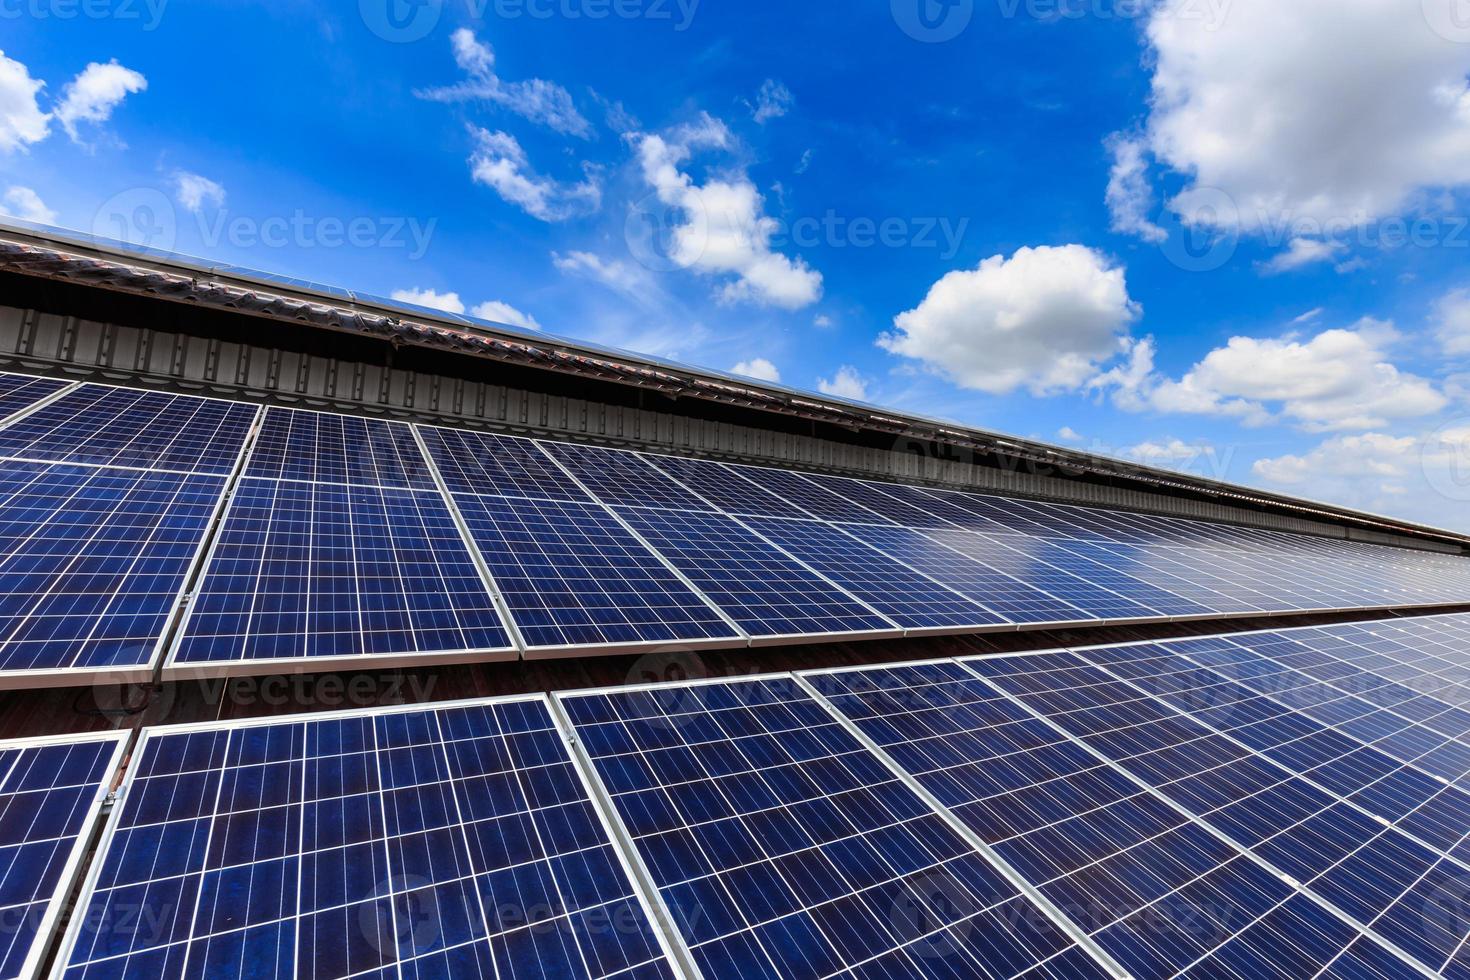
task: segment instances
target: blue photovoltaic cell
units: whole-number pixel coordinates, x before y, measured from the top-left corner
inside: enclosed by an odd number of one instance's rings
[[[253,406],[232,402],[87,384],[0,431],[0,457],[123,466],[222,475],[232,473],[258,409]]]
[[[61,465],[0,461],[0,667],[9,671],[148,666],[172,616],[190,568],[225,486],[221,478]]]
[[[955,592],[897,562],[831,526],[817,522],[747,518],[750,525],[775,544],[900,625],[910,629],[949,627],[980,627],[1001,624],[1007,621]]]
[[[71,884],[65,875],[71,862],[81,859],[117,765],[119,739],[115,736],[75,736],[63,744],[0,742],[0,924],[0,979],[34,976],[55,918]]]
[[[739,476],[735,470],[711,461],[665,456],[644,456],[648,461],[687,486],[695,488],[701,496],[729,514],[771,517],[807,518],[811,515],[776,495]]]
[[[730,469],[744,478],[800,507],[813,516],[826,520],[891,525],[892,521],[794,472],[760,467],[731,465]]]
[[[174,660],[180,664],[299,658],[327,658],[505,650],[513,645],[452,517],[438,492],[314,483],[241,479],[191,609]]]
[[[455,500],[528,647],[738,639],[738,633],[600,505],[458,495]]]
[[[699,590],[752,636],[778,636],[894,630],[895,626],[726,516],[619,507],[617,513],[661,554],[672,562]]]
[[[647,506],[687,510],[710,511],[714,509],[668,476],[655,468],[639,454],[618,450],[545,442],[540,445],[571,471],[599,500],[608,505]]]
[[[843,525],[844,530],[887,555],[966,595],[1014,623],[1023,624],[1075,622],[1096,619],[1092,614],[1046,593],[1019,577],[1004,574],[943,545],[913,529],[852,525]]]
[[[1107,973],[808,695],[787,679],[561,697],[578,737],[703,975],[711,980],[814,980],[818,978],[1087,978]]]
[[[18,412],[67,387],[71,383],[54,379],[33,377],[24,375],[0,373],[0,422]]]
[[[424,980],[442,978],[673,980],[673,972],[543,701],[533,700],[172,733],[154,729],[137,752],[111,835],[96,858],[98,868],[62,961],[69,980],[136,977]]]
[[[298,410],[268,408],[252,449],[245,476],[315,482],[432,490],[437,487],[407,423]]]
[[[450,492],[510,496],[536,499],[590,502],[591,498],[531,440],[483,433],[426,426],[420,426],[419,430]]]

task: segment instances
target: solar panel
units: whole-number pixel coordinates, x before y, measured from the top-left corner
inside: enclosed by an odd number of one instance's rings
[[[418,430],[449,490],[453,493],[486,494],[549,500],[591,502],[591,497],[582,489],[531,440],[476,432],[425,426],[419,426]]]
[[[31,978],[39,976],[46,949],[67,895],[81,869],[113,777],[120,767],[127,738],[124,733],[0,741],[0,925],[0,978]]]
[[[170,674],[198,672],[184,668],[268,669],[279,662],[312,662],[315,669],[348,666],[366,656],[401,663],[515,658],[517,650],[497,611],[495,601],[440,494],[409,489],[245,478],[238,483],[168,665]]]
[[[541,446],[567,469],[602,502],[609,505],[648,506],[709,512],[713,508],[637,454],[631,452],[549,442],[542,442]]]
[[[898,633],[897,626],[734,520],[723,515],[676,512],[645,508],[616,508],[619,516],[692,582],[694,586],[750,636],[767,639],[871,632]]]
[[[1103,977],[1109,974],[798,685],[788,678],[559,696],[577,735],[664,904],[672,911],[699,970],[706,978],[931,977]]]
[[[0,430],[0,457],[119,466],[218,475],[231,474],[259,410],[254,406],[219,400],[85,384]]]
[[[408,424],[294,409],[266,408],[244,475],[253,477],[353,485],[434,490],[436,485]]]
[[[832,526],[817,522],[750,518],[747,523],[769,540],[905,629],[920,631],[953,630],[957,628],[971,630],[1004,624],[1008,621],[957,592],[901,564]]]
[[[668,456],[654,456],[645,454],[644,459],[687,486],[696,488],[701,496],[728,514],[786,518],[806,518],[811,516],[807,512],[740,476],[736,470],[711,461]]]
[[[859,504],[899,525],[914,528],[952,528],[956,526],[954,522],[939,516],[935,511],[918,506],[911,499],[905,500],[887,492],[887,487],[869,482],[840,477],[821,475],[808,475],[804,478]]]
[[[831,521],[850,521],[860,523],[891,525],[892,521],[794,472],[756,467],[731,465],[730,469],[746,479],[800,507],[812,516]]]
[[[460,494],[455,500],[531,655],[545,656],[570,648],[594,645],[607,648],[656,643],[741,645],[745,639],[604,507],[573,502],[513,499]]]
[[[0,422],[67,388],[72,383],[54,379],[7,373],[0,373]]]
[[[675,977],[651,921],[542,697],[419,709],[391,709],[282,720],[150,729],[139,745],[60,954],[61,977],[352,977],[549,977],[654,980]]]
[[[223,478],[0,460],[0,665],[8,684],[25,684],[27,676],[63,684],[72,676],[86,683],[94,671],[146,678],[225,487]]]

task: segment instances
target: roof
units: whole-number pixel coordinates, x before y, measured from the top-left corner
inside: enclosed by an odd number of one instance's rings
[[[1163,493],[1198,495],[1221,503],[1250,507],[1374,531],[1470,547],[1470,536],[1421,524],[1129,462],[912,413],[901,412],[549,334],[425,308],[303,280],[288,278],[35,225],[0,222],[0,271],[295,324],[311,329],[351,333],[401,346],[413,346],[656,391],[676,398],[693,398],[889,436],[923,440],[968,451],[994,454],[1099,479],[1126,481]]]

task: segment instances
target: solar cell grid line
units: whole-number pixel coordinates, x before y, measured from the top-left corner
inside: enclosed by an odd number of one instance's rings
[[[307,978],[473,976],[488,978],[573,977],[591,980],[672,980],[677,976],[645,902],[553,719],[545,695],[329,713],[297,718],[146,728],[93,862],[56,964],[58,978],[137,977],[291,976]]]
[[[561,693],[556,696],[667,906],[675,913],[700,971],[708,978],[928,977],[1108,975],[1096,961],[1079,955],[1073,939],[1044,916],[921,798],[789,676]]]
[[[900,526],[953,528],[963,526],[938,514],[938,506],[932,512],[908,500],[902,499],[895,493],[889,493],[885,486],[873,482],[822,474],[802,474],[802,478],[817,484],[887,518]]]
[[[275,406],[267,407],[250,453],[244,475],[251,477],[423,490],[437,488],[408,423]]]
[[[450,492],[590,503],[594,499],[539,449],[533,439],[418,424],[414,428],[423,439],[429,455]]]
[[[1105,707],[1109,699],[1122,701],[1129,685],[1076,653],[1053,655],[1051,669],[1031,661],[1032,670],[1023,675],[1007,673],[1004,665],[986,661],[965,664],[973,670],[985,669],[994,688],[1074,738],[1084,749],[1103,759],[1229,846],[1239,850],[1353,928],[1373,936],[1426,975],[1436,975],[1430,962],[1442,951],[1443,939],[1394,922],[1392,931],[1367,926],[1385,907],[1383,888],[1364,887],[1375,880],[1392,882],[1395,874],[1434,861],[1430,851],[1414,847],[1394,831],[1362,818],[1352,821],[1345,806],[1285,769],[1280,784],[1263,789],[1216,781],[1215,790],[1226,792],[1226,806],[1239,808],[1228,820],[1224,808],[1201,813],[1180,801],[1172,783],[1158,785],[1142,774],[1131,756],[1104,750],[1093,742],[1100,736],[1091,729],[1101,719],[1117,716]],[[1209,727],[1175,710],[1158,707],[1151,712],[1155,737],[1161,740]],[[1088,683],[1088,695],[1104,707],[1097,709],[1071,707],[1045,695],[1059,679],[1068,684]],[[1228,754],[1229,737],[1219,736],[1197,754],[1217,759]],[[1234,773],[1245,774],[1253,754],[1237,747]],[[1131,717],[1144,721],[1146,699],[1126,698],[1134,710]]]
[[[1056,547],[1087,561],[1110,567],[1154,589],[1162,589],[1187,601],[1211,610],[1211,615],[1264,613],[1269,607],[1237,597],[1240,590],[1232,589],[1227,592],[1212,587],[1208,582],[1220,583],[1222,589],[1228,587],[1223,581],[1202,571],[1193,573],[1167,571],[1151,560],[1143,549],[1077,540],[1056,542]]]
[[[927,529],[922,533],[936,542],[992,569],[1023,582],[1055,597],[1099,620],[1116,623],[1168,618],[1165,614],[1094,583],[1029,553],[1043,544],[1043,539]]]
[[[129,389],[87,383],[34,411],[0,425],[0,457],[221,475],[232,472],[260,410],[256,406],[195,396]]]
[[[699,496],[725,513],[734,516],[748,516],[811,519],[813,515],[741,476],[733,470],[714,461],[644,453],[642,458],[686,487],[697,487]]]
[[[1034,627],[1067,623],[1097,623],[1100,618],[1015,577],[996,570],[913,529],[854,525],[836,525],[845,533],[970,598],[1021,627]]]
[[[29,980],[39,975],[68,894],[79,877],[113,779],[121,767],[129,735],[120,731],[97,734],[0,740],[0,922],[0,979]]]
[[[1138,530],[1127,527],[1123,522],[1109,519],[1107,513],[1091,508],[1074,505],[1067,505],[1044,501],[1025,501],[1026,505],[1032,510],[1050,514],[1071,524],[1075,530],[1075,536],[1081,540],[1130,543],[1139,541],[1143,536]]]
[[[743,522],[768,540],[904,628],[908,633],[970,631],[1014,624],[958,592],[898,562],[835,527],[824,522],[749,518]]]
[[[65,464],[0,461],[0,685],[7,688],[85,684],[107,680],[138,682],[148,680],[192,569],[197,565],[207,530],[221,507],[225,480],[214,476],[166,474]]]
[[[573,476],[576,482],[601,502],[610,506],[637,506],[660,507],[677,510],[715,511],[715,508],[633,452],[596,447],[541,441],[537,444]]]
[[[893,525],[893,521],[810,480],[795,471],[722,463],[724,467],[762,488],[799,507],[814,517],[835,522],[852,522],[868,524]]]
[[[719,514],[614,507],[613,512],[644,541],[668,561],[703,595],[750,637],[752,645],[787,642],[809,642],[817,637],[842,635],[901,636],[904,628],[775,546],[733,518]]]
[[[883,481],[864,481],[867,485],[879,488],[883,494],[893,497],[933,517],[922,526],[957,527],[969,529],[984,529],[980,527],[990,523],[972,512],[951,503],[934,493],[926,492],[929,488]]]
[[[1228,974],[1260,932],[1244,935],[1234,922],[1249,901],[1285,920],[1297,914],[1280,910],[1293,899],[1293,889],[1250,864],[1239,849],[1224,848],[1172,807],[1052,726],[952,661],[925,664],[819,671],[802,675],[838,711],[866,733],[982,840],[1054,902],[1137,977],[1172,976],[1193,955],[1202,975]],[[1258,966],[1240,975],[1293,976],[1292,972]],[[1313,934],[1304,923],[1291,929],[1299,943]],[[1357,933],[1341,928],[1343,946]]]
[[[1470,794],[1420,768],[1420,760],[1434,750],[1435,737],[1419,743],[1420,754],[1400,751],[1391,744],[1400,733],[1420,723],[1395,711],[1391,700],[1381,707],[1364,701],[1352,709],[1351,702],[1362,700],[1342,690],[1313,694],[1313,688],[1325,686],[1300,672],[1282,671],[1282,677],[1269,679],[1264,693],[1215,671],[1198,668],[1175,647],[1146,645],[1098,652],[1113,673],[1265,760],[1275,762],[1283,774],[1300,776],[1317,789],[1346,802],[1381,824],[1391,825],[1424,846],[1439,852],[1458,845],[1470,816]],[[1341,717],[1323,717],[1293,708],[1299,697],[1324,707],[1336,707]],[[1352,731],[1344,721],[1363,719],[1378,713],[1381,720],[1366,731]],[[1470,728],[1469,719],[1457,731],[1436,738],[1450,742]],[[1462,758],[1461,771],[1470,771],[1470,755]],[[1399,716],[1396,723],[1386,720],[1391,714]]]
[[[519,655],[490,591],[439,491],[242,478],[235,488],[164,669],[167,676],[203,677],[221,673],[265,673],[287,664],[325,670],[369,663],[466,662],[515,658]]]
[[[0,421],[7,420],[24,412],[29,413],[76,387],[78,383],[6,372],[0,374]]]
[[[591,645],[605,652],[641,649],[653,644],[668,648],[745,646],[749,639],[601,504],[455,494],[455,501],[525,642],[527,658],[578,655]]]
[[[1218,616],[1220,611],[1210,604],[1190,600],[1164,588],[1151,585],[1111,565],[1092,560],[1076,550],[1069,549],[1064,541],[1053,539],[1022,542],[1013,540],[1000,543],[1055,568],[1072,574],[1094,585],[1108,590],[1164,617],[1181,620]]]

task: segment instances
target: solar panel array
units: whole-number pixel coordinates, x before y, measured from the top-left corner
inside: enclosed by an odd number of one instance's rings
[[[1470,564],[1461,557],[1192,521],[586,446],[158,392],[0,375],[0,452],[0,686],[88,682],[100,672],[128,678],[267,672],[289,662],[325,671],[374,661],[398,665],[632,651],[644,648],[732,646],[1158,620],[1463,603],[1470,599]]]
[[[27,978],[37,976],[65,897],[79,873],[114,775],[120,768],[126,736],[117,734],[0,741],[0,978]]]
[[[1470,977],[1470,614],[542,696],[146,730],[134,754],[57,960],[57,977],[1325,978]],[[74,775],[0,784],[7,791],[92,787],[55,805],[74,814],[96,795],[81,763],[62,763]],[[60,825],[0,801],[0,831]],[[0,895],[18,879],[0,873]]]

